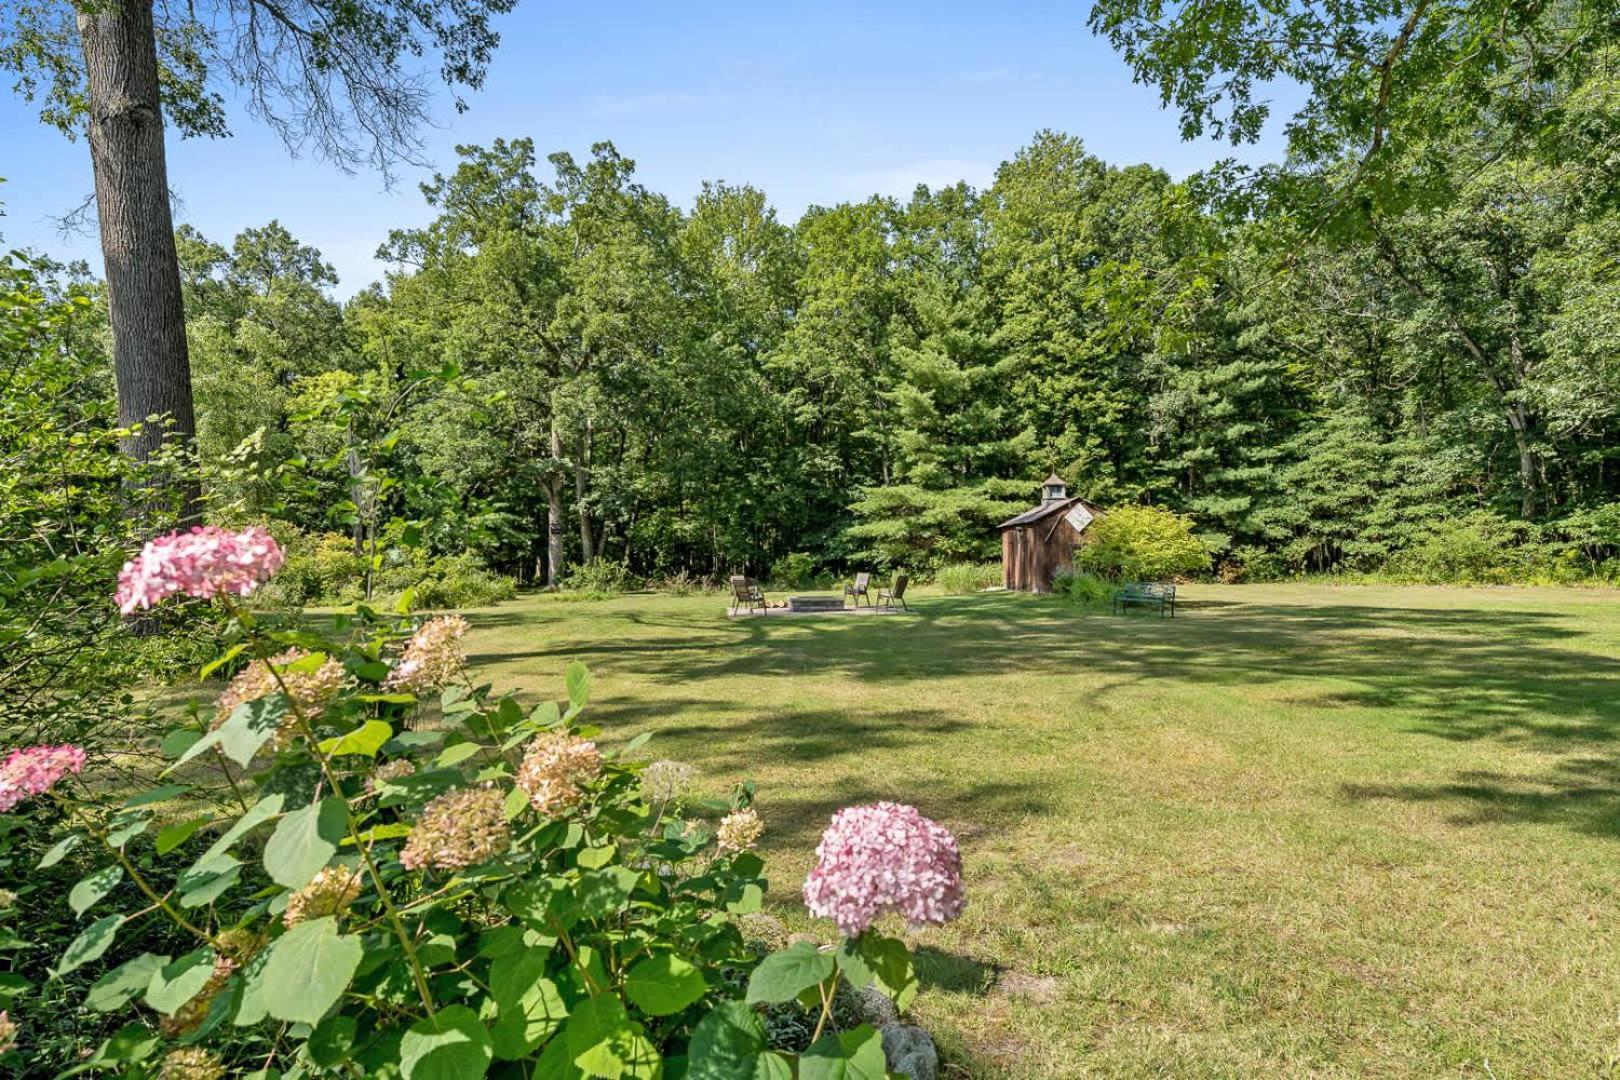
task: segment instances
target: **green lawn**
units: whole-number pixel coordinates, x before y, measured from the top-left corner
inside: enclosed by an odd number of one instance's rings
[[[758,780],[777,913],[806,928],[797,890],[826,817],[840,805],[886,798],[913,803],[952,829],[962,843],[971,907],[956,925],[914,934],[927,987],[912,1010],[939,1038],[949,1075],[1013,1077],[1573,1077],[1620,1073],[1620,762],[1620,601],[1601,591],[1285,586],[1190,587],[1179,619],[1084,613],[1049,599],[1003,594],[918,597],[914,618],[725,620],[722,598],[637,596],[588,604],[529,597],[477,615],[470,650],[499,683],[558,694],[564,663],[581,658],[595,674],[593,719],[616,737],[653,729],[649,754],[691,762],[717,792],[739,778]]]

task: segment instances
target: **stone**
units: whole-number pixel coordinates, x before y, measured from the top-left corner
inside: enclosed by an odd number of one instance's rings
[[[914,1025],[895,1023],[882,1028],[881,1033],[887,1071],[908,1077],[912,1080],[938,1080],[939,1070],[938,1052],[930,1035],[923,1029]]]
[[[893,1000],[874,984],[865,987],[856,993],[858,1014],[863,1022],[880,1029],[899,1021],[899,1011]]]

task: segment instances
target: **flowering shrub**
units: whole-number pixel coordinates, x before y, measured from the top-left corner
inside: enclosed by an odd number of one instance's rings
[[[364,607],[335,621],[331,638],[265,625],[236,603],[280,566],[280,549],[257,531],[204,530],[152,541],[120,580],[120,604],[135,611],[176,595],[213,599],[227,610],[233,637],[210,669],[243,663],[212,710],[197,709],[162,741],[170,762],[160,785],[111,804],[75,780],[87,765],[78,746],[42,746],[13,752],[0,767],[0,799],[8,809],[48,799],[62,810],[62,834],[44,866],[76,847],[101,855],[66,897],[82,928],[56,959],[55,976],[101,969],[84,1003],[130,1021],[76,1068],[171,1080],[243,1075],[471,1078],[489,1074],[543,1077],[816,1077],[885,1075],[881,1037],[868,1026],[839,1031],[832,1004],[842,984],[878,987],[904,1005],[917,989],[906,947],[872,928],[886,910],[917,923],[942,923],[962,910],[960,863],[953,838],[911,808],[887,804],[841,811],[824,837],[805,897],[813,912],[834,918],[845,938],[830,950],[803,943],[763,956],[745,941],[741,921],[760,911],[766,884],[756,846],[766,827],[745,784],[724,804],[697,799],[689,768],[629,760],[641,739],[615,746],[582,720],[591,678],[578,663],[566,670],[567,699],[528,706],[471,678],[459,645],[467,624],[451,615],[412,628]],[[771,1047],[760,1008],[793,1000],[815,1010],[815,1032],[801,1055]],[[117,947],[149,920],[166,919],[190,951],[122,953]],[[27,1056],[28,1028],[0,1012],[0,1054]],[[724,815],[712,829],[699,815]]]

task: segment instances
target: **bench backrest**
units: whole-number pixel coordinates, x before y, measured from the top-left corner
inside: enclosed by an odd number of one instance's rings
[[[1133,583],[1126,585],[1123,590],[1125,596],[1132,597],[1159,599],[1174,599],[1176,594],[1176,586],[1171,583]]]
[[[891,597],[894,599],[902,599],[908,582],[908,576],[904,573],[899,573],[894,578],[891,590]]]
[[[751,591],[747,579],[743,576],[731,576],[729,580],[733,589],[735,598],[741,601],[746,601],[750,599]]]
[[[863,593],[868,590],[870,579],[870,572],[862,572],[855,575],[854,583],[853,587],[856,592]]]

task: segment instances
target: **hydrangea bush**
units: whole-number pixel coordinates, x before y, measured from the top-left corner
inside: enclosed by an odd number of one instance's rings
[[[100,853],[66,899],[83,928],[59,955],[54,976],[99,971],[85,1004],[128,1022],[75,1069],[172,1080],[226,1077],[395,1076],[413,1080],[483,1077],[883,1077],[881,1036],[868,1026],[836,1031],[832,1004],[841,984],[879,987],[903,1008],[918,988],[906,946],[873,925],[889,912],[914,925],[945,923],[963,910],[960,857],[950,834],[909,807],[887,803],[841,810],[824,836],[803,896],[812,913],[832,919],[843,937],[831,948],[803,942],[762,957],[738,927],[763,904],[765,864],[753,850],[766,828],[745,785],[723,804],[696,799],[690,768],[632,760],[641,738],[616,746],[582,720],[591,678],[578,663],[566,669],[566,699],[528,707],[472,677],[459,644],[468,624],[453,614],[412,626],[364,607],[334,620],[328,636],[264,624],[240,604],[282,564],[280,549],[262,530],[201,529],[152,541],[120,578],[118,605],[131,613],[182,595],[224,606],[233,637],[205,672],[236,670],[213,708],[196,708],[162,740],[168,768],[154,786],[115,803],[96,796],[84,752],[74,745],[19,748],[0,763],[0,810],[50,799],[62,814],[61,838],[41,862],[51,866],[72,851]],[[798,1000],[817,1018],[808,1049],[792,1055],[768,1045],[763,1008]],[[141,920],[166,919],[191,947],[177,955],[119,950]],[[28,1030],[0,1011],[0,1066],[28,1057]]]

